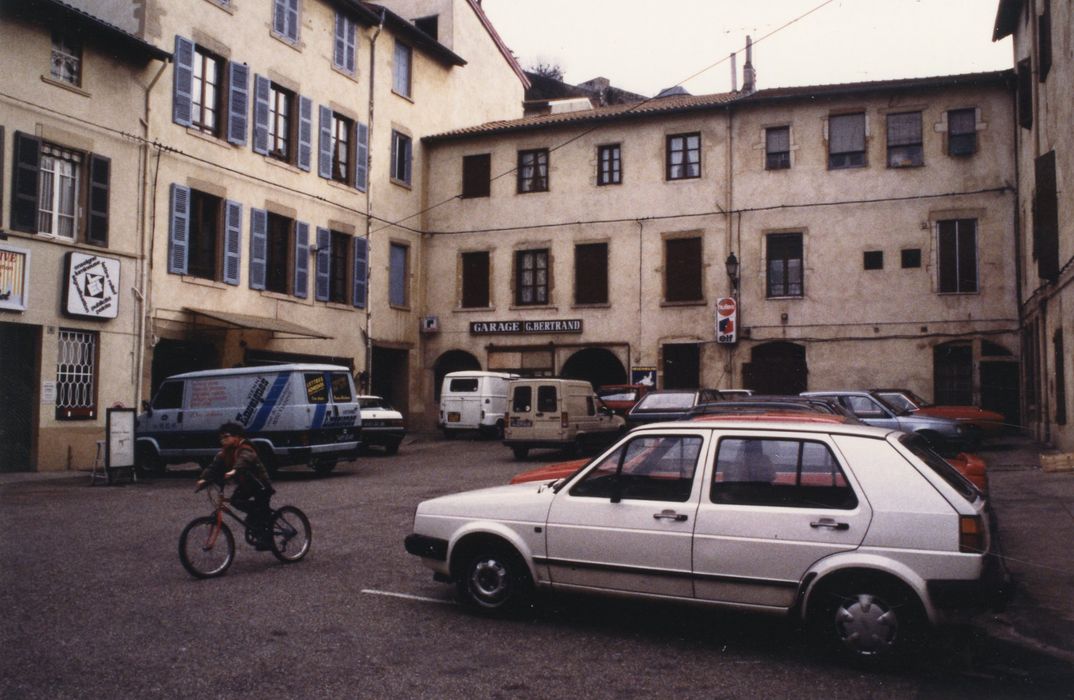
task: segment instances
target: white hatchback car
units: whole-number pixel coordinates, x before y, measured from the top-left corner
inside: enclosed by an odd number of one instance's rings
[[[836,647],[856,658],[877,659],[896,655],[930,625],[950,621],[956,611],[983,607],[995,600],[1006,577],[999,558],[991,554],[990,522],[984,496],[916,435],[865,426],[830,423],[699,421],[655,424],[636,429],[568,479],[494,487],[426,500],[417,506],[413,533],[406,538],[406,549],[433,570],[436,580],[455,582],[461,602],[484,613],[514,613],[527,606],[535,587],[677,600],[801,616]]]

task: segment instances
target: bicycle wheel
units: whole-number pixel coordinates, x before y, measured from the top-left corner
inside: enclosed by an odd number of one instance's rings
[[[292,563],[301,560],[308,552],[311,545],[312,534],[308,518],[300,509],[292,506],[285,506],[274,511],[273,516],[271,538],[271,547],[273,555],[280,561],[286,563]]]
[[[226,523],[220,523],[218,528],[216,518],[212,516],[203,516],[193,520],[182,531],[179,541],[179,555],[181,563],[190,574],[198,578],[211,578],[224,574],[234,559],[235,543],[230,529]]]

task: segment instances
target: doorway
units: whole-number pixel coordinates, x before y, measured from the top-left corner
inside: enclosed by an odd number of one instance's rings
[[[621,362],[615,354],[605,348],[586,348],[574,353],[564,364],[560,373],[563,378],[585,380],[590,382],[595,389],[602,385],[627,383],[626,371]]]
[[[677,343],[662,345],[663,389],[687,389],[700,387],[700,345],[696,343]]]
[[[219,368],[219,356],[215,348],[211,343],[203,342],[161,339],[154,348],[151,369],[151,388],[150,395],[152,396],[167,377],[186,372]]]
[[[36,405],[35,390],[40,373],[38,363],[39,327],[19,324],[0,323],[0,367],[20,369],[0,373],[0,406],[5,407],[0,413],[0,472],[19,472],[32,470],[33,443]]]
[[[759,394],[779,394],[796,395],[808,389],[808,372],[805,347],[793,343],[778,341],[759,345],[751,349],[751,361],[743,366],[743,379],[745,387]]]
[[[371,393],[382,397],[405,416],[409,416],[409,386],[408,382],[409,352],[404,349],[397,349],[378,346],[374,346],[372,353],[372,389]]]

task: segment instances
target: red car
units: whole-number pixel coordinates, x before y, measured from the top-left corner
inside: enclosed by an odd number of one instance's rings
[[[648,385],[640,384],[615,384],[600,386],[596,392],[599,398],[617,415],[624,416],[648,391]]]
[[[994,434],[1003,430],[1005,423],[1005,416],[997,412],[970,405],[935,405],[908,389],[892,388],[871,390],[897,409],[929,416],[948,418],[974,424],[987,434]]]

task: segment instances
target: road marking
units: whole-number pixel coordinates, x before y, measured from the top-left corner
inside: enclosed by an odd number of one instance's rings
[[[455,601],[427,597],[408,594],[370,589],[363,589],[360,593],[375,595],[400,598],[424,602],[443,604],[454,605]]]

